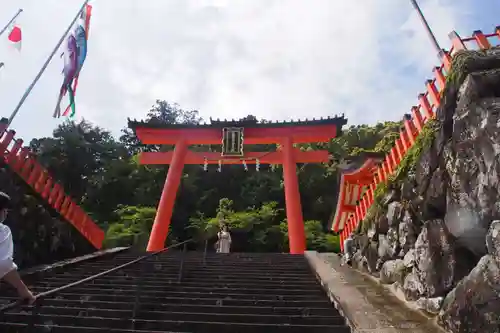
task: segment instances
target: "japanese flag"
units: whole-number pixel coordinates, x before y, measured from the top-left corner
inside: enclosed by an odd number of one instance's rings
[[[11,42],[16,49],[20,51],[21,50],[22,38],[22,34],[21,29],[18,25],[14,25],[11,30],[8,36],[9,41]]]

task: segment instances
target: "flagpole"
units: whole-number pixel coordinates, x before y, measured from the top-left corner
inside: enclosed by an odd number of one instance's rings
[[[420,19],[432,43],[438,54],[439,55],[442,51],[442,50],[438,42],[423,13],[421,9],[416,0],[410,0]]]
[[[7,25],[0,30],[0,37],[8,28],[15,20],[23,11],[23,10],[21,7],[16,14],[14,16],[7,24]]]
[[[48,66],[53,57],[56,53],[65,39],[68,34],[73,26],[80,16],[82,12],[85,8],[89,1],[90,0],[85,0],[83,4],[77,14],[72,21],[64,33],[51,53],[46,61],[33,81],[28,87],[21,99],[12,113],[8,120],[8,125],[10,125],[22,106],[36,84]]]

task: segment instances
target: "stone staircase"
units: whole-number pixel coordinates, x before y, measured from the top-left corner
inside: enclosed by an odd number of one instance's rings
[[[316,279],[304,257],[284,254],[208,254],[170,251],[141,261],[127,267],[44,297],[38,302],[36,307],[27,306],[17,307],[0,314],[0,332],[65,332],[173,332],[262,333],[271,332],[346,333],[350,331],[343,318],[332,305]],[[46,292],[97,274],[136,259],[142,255],[124,252],[104,258],[83,262],[70,268],[61,268],[38,278],[31,285],[36,293]],[[16,301],[15,294],[2,285],[0,296],[2,303]]]

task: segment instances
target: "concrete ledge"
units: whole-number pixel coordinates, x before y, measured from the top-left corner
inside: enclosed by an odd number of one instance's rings
[[[341,266],[339,257],[335,255],[325,255],[312,251],[306,251],[305,256],[334,305],[345,318],[353,333],[443,333],[444,331],[428,318],[421,314],[409,308],[382,286],[369,278],[347,266]]]
[[[64,260],[51,264],[45,265],[41,265],[33,267],[20,271],[20,275],[24,278],[25,277],[31,277],[35,275],[46,273],[59,268],[70,266],[86,261],[118,253],[130,249],[127,247],[118,247],[115,248],[94,252],[90,254]]]

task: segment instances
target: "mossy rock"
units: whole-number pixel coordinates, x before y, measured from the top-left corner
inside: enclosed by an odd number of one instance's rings
[[[500,47],[495,47],[488,50],[468,50],[458,51],[453,57],[450,71],[446,78],[446,87],[459,87],[464,81],[468,74],[500,67]],[[446,90],[448,89],[444,89],[443,94]]]
[[[431,147],[441,126],[440,122],[435,119],[430,119],[424,126],[415,141],[415,143],[406,154],[394,174],[390,176],[387,182],[380,183],[375,189],[374,198],[374,202],[368,211],[366,216],[356,231],[358,233],[366,233],[373,223],[376,223],[381,214],[386,214],[387,208],[383,201],[383,199],[391,188],[400,188],[402,184],[411,173],[415,172],[418,163],[423,153]],[[451,68],[446,79],[446,86],[442,93],[442,97],[447,96],[456,104],[456,95],[460,86],[471,72],[477,72],[500,67],[500,47],[496,47],[486,51],[482,50],[477,51],[473,50],[460,51],[455,54],[452,60]],[[443,101],[442,104],[446,104],[447,100]]]

